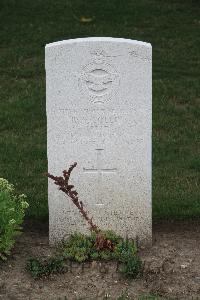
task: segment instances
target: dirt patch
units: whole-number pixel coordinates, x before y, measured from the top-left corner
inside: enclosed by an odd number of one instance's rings
[[[136,280],[124,280],[117,271],[117,263],[87,263],[83,265],[73,264],[69,267],[66,273],[52,276],[48,278],[40,280],[36,280],[32,279],[25,269],[27,259],[33,256],[47,256],[52,254],[55,249],[48,246],[48,233],[47,228],[44,224],[37,226],[29,224],[25,226],[25,232],[20,236],[11,256],[7,262],[0,264],[0,299],[20,300],[27,299],[33,300],[42,299],[103,299],[105,295],[110,296],[108,299],[116,299],[121,294],[122,290],[127,290],[132,299],[138,299],[138,295],[145,294],[150,294],[159,295],[165,298],[176,299],[200,299],[200,221],[194,222],[160,222],[154,224],[153,233],[153,245],[151,249],[140,249],[140,254],[145,264],[143,277]]]

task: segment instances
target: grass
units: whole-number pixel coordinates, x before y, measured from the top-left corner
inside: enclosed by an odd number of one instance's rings
[[[30,206],[28,213],[29,218],[40,219],[44,220],[48,218],[47,193],[47,178],[42,175],[47,169],[46,144],[45,85],[44,47],[47,43],[64,39],[92,36],[108,36],[130,38],[150,42],[153,47],[153,214],[154,218],[188,218],[200,216],[200,190],[199,186],[200,180],[200,148],[198,143],[200,134],[200,97],[199,73],[200,67],[199,53],[200,37],[199,33],[200,27],[199,15],[200,10],[198,1],[165,0],[105,0],[101,1],[95,0],[52,0],[46,1],[38,0],[32,1],[2,0],[0,15],[0,70],[1,74],[0,81],[0,177],[4,177],[17,186],[17,190],[28,195]],[[78,21],[82,16],[94,18],[92,22],[86,23]]]

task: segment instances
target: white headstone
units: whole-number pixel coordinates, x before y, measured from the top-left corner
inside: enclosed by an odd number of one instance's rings
[[[59,176],[74,162],[78,163],[71,176],[71,182],[79,193],[79,199],[82,200],[94,221],[102,229],[111,229],[120,235],[132,238],[138,238],[140,243],[147,243],[151,241],[151,138],[152,100],[151,45],[143,42],[117,38],[83,38],[52,43],[47,45],[45,50],[47,110],[48,146],[48,169],[51,174]],[[48,195],[49,207],[50,243],[56,243],[75,231],[88,232],[88,226],[73,203],[60,191],[53,181],[49,179]]]

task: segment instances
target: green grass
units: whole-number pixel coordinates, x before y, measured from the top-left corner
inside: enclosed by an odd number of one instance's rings
[[[165,0],[89,0],[85,1],[77,0],[23,0],[2,0],[0,14],[0,70],[1,74],[0,81],[0,177],[6,178],[17,186],[18,191],[28,195],[30,206],[28,216],[37,219],[47,219],[48,215],[47,202],[47,179],[42,174],[47,170],[46,141],[45,88],[44,47],[47,43],[64,39],[92,36],[108,36],[130,38],[150,42],[153,47],[153,212],[154,218],[184,218],[200,216],[199,182],[200,160],[199,161],[200,148],[198,142],[200,134],[200,126],[199,122],[200,114],[200,71],[199,49],[200,41],[200,7],[198,1]],[[81,16],[94,18],[93,22],[85,24],[78,21]]]

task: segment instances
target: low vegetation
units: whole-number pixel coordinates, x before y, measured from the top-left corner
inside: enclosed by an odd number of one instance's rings
[[[33,259],[28,262],[27,268],[35,278],[48,275],[55,272],[60,271],[60,266],[62,270],[63,259],[75,261],[81,263],[86,261],[101,260],[107,261],[111,260],[115,260],[121,263],[121,267],[120,271],[127,277],[137,278],[142,268],[142,263],[140,259],[137,255],[137,251],[135,242],[127,238],[125,240],[111,231],[103,231],[96,225],[91,217],[89,217],[89,213],[86,209],[84,203],[79,198],[78,192],[75,189],[74,185],[70,184],[70,177],[73,170],[77,165],[77,163],[75,163],[70,166],[68,170],[64,170],[62,176],[55,176],[49,173],[45,174],[58,186],[59,190],[67,195],[66,201],[71,201],[78,210],[89,226],[91,233],[90,235],[86,235],[78,233],[71,235],[69,239],[61,245],[61,259],[53,259],[53,263],[51,258],[48,263],[42,264],[37,260]]]
[[[110,240],[114,246],[113,250],[107,249],[98,249],[96,245],[96,236],[95,232],[90,235],[85,235],[78,233],[73,235],[62,245],[63,253],[64,257],[78,262],[83,262],[89,260],[105,260],[107,261],[115,259],[121,262],[125,262],[131,257],[136,255],[136,247],[134,241],[128,239],[124,240],[111,231],[105,231],[103,233],[106,239]]]
[[[63,170],[63,176],[55,176],[49,173],[45,174],[54,181],[54,184],[58,186],[60,191],[61,191],[67,195],[66,200],[67,201],[71,200],[74,205],[78,210],[81,215],[87,223],[91,232],[94,233],[94,239],[95,237],[94,245],[97,250],[101,250],[109,252],[113,252],[115,246],[112,240],[94,223],[93,218],[89,216],[89,212],[85,209],[85,206],[83,202],[79,198],[78,192],[75,189],[74,185],[70,184],[69,182],[72,170],[77,166],[76,162],[70,166],[68,170]]]
[[[44,259],[34,258],[29,259],[27,263],[27,269],[35,279],[48,276],[52,274],[65,272],[65,263],[69,261],[81,263],[88,261],[117,261],[119,264],[119,272],[126,277],[131,278],[135,278],[141,275],[143,265],[141,260],[137,254],[137,251],[135,243],[133,240],[125,239],[121,238],[111,231],[102,232],[106,238],[113,243],[113,249],[98,249],[96,245],[96,233],[91,233],[91,235],[85,235],[78,233],[70,236],[68,240],[60,245],[57,255],[48,259]]]
[[[44,277],[46,277],[52,274],[63,273],[65,269],[64,262],[65,261],[61,258],[63,257],[52,257],[48,259],[41,260],[37,258],[33,258],[29,259],[27,263],[26,268],[31,274],[31,275],[34,279],[38,279]]]
[[[7,256],[10,252],[15,243],[15,237],[21,233],[21,225],[23,222],[25,214],[25,210],[28,208],[28,204],[26,201],[26,197],[24,194],[16,195],[15,190],[13,185],[9,183],[6,179],[0,178],[0,261],[1,259],[5,260]]]

